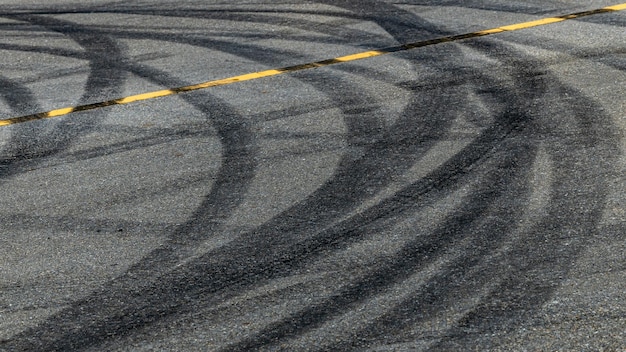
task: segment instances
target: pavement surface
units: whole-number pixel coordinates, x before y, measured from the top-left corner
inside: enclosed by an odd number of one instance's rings
[[[315,1],[58,1],[0,0],[0,312],[0,351],[626,351],[626,5],[589,13],[618,3],[606,1],[319,0]],[[250,74],[247,79],[182,92],[176,88]],[[518,25],[550,17],[539,26]],[[269,77],[257,74],[283,68]]]

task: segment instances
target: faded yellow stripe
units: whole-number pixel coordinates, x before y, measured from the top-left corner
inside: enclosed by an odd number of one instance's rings
[[[119,99],[114,100],[114,104],[109,105],[120,104],[126,104],[134,102],[139,101],[157,98],[177,94],[171,90],[161,90],[158,91],[146,93],[134,95]]]
[[[404,51],[419,47],[457,41],[505,32],[512,31],[546,25],[572,19],[609,12],[626,10],[626,2],[589,11],[556,17],[552,17],[473,32],[412,43],[385,49],[374,50],[338,57],[333,59],[325,60],[277,69],[273,69],[250,73],[212,81],[181,87],[134,95],[118,99],[103,102],[53,110],[46,112],[0,120],[0,126],[6,126],[25,122],[66,115],[79,111],[91,110],[108,106],[126,104],[134,102],[168,96],[186,92],[251,80],[302,70],[333,65],[338,63],[354,61],[378,56],[400,51]]]
[[[474,32],[475,34],[480,36],[494,34],[503,32],[506,30],[499,28],[495,28],[491,29],[483,30],[475,32]]]
[[[335,61],[346,62],[358,60],[372,57],[379,56],[385,54],[386,54],[386,52],[378,51],[374,50],[376,51],[369,51],[350,55],[339,57],[334,59]]]
[[[621,4],[605,7],[604,9],[612,11],[617,11],[626,10],[626,3],[622,4]]]
[[[565,18],[553,17],[551,18],[546,18],[538,20],[532,21],[516,24],[498,27],[497,29],[500,29],[506,31],[513,31],[518,30],[535,27],[563,21],[565,20]]]
[[[69,107],[65,108],[52,110],[46,113],[44,117],[47,118],[61,116],[66,115],[71,113],[76,109],[73,107]]]
[[[236,76],[232,78],[235,81],[244,81],[261,78],[265,77],[272,76],[284,73],[284,71],[273,69],[269,70],[253,73]]]
[[[232,77],[228,78],[205,82],[203,83],[173,89],[173,91],[180,92],[196,90],[223,85],[231,84],[237,82],[246,81],[265,77],[272,76],[284,73],[284,71],[274,69],[270,70],[262,71]]]

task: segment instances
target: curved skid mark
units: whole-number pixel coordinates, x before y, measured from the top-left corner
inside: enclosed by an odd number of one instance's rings
[[[172,253],[170,249],[166,247],[159,250],[150,255],[146,259],[129,271],[125,277],[130,277],[129,281],[133,282],[132,281],[133,272],[143,272],[145,275],[145,270],[150,270],[149,268],[154,265],[154,261],[148,258],[156,258],[161,266],[164,262],[172,264],[175,263],[175,259],[171,259],[165,260],[165,258],[171,258]],[[357,133],[357,135],[367,134],[371,133],[369,130],[371,125],[379,125],[379,123],[372,123],[375,119],[369,122],[365,121],[360,117],[351,122],[355,127],[350,129],[361,130],[363,131]],[[192,221],[196,219],[206,225],[207,219],[210,219],[212,217],[207,217],[207,214],[198,214],[198,213],[193,216]],[[206,228],[203,229],[203,233],[208,234],[212,233],[216,229]],[[369,168],[375,168],[378,166],[374,163],[368,160]],[[314,83],[322,85],[318,88],[325,88],[327,83]],[[354,167],[349,167],[352,161],[348,161],[347,168],[345,169],[350,170]],[[358,173],[361,177],[367,176],[368,172]],[[355,95],[353,99],[358,100],[364,100],[356,95]],[[182,237],[188,240],[187,236],[173,236],[177,239],[180,237]],[[195,240],[191,245],[187,244],[186,247],[192,247]],[[121,282],[117,282],[115,286],[119,287]],[[193,225],[189,225],[189,224],[184,227],[196,227]],[[207,235],[200,236],[200,232],[196,234],[201,238]],[[346,92],[353,91],[352,89],[345,89]],[[312,199],[317,201],[318,197],[312,197]],[[122,287],[129,286],[126,284],[121,284]],[[157,76],[153,74],[151,74],[146,76]],[[331,189],[335,186],[331,184]],[[343,178],[345,176],[341,176],[339,179]],[[371,185],[375,183],[370,181]],[[125,289],[120,290],[125,292]],[[144,76],[142,73],[140,76]],[[336,82],[339,84],[342,82]],[[364,126],[367,129],[363,129]],[[354,192],[358,194],[360,192]],[[356,138],[360,139],[361,137]],[[220,204],[220,202],[216,204]],[[361,159],[364,160],[368,159]]]
[[[85,49],[84,58],[90,62],[90,70],[80,102],[88,101],[94,97],[111,94],[121,94],[124,81],[124,73],[106,64],[106,60],[123,60],[123,53],[111,39],[106,36],[91,33],[87,30],[77,31],[70,31],[58,24],[67,24],[67,22],[38,16],[26,15],[13,15],[5,17],[41,26],[48,30],[61,32]],[[60,121],[52,126],[46,125],[31,125],[13,133],[7,145],[11,148],[16,148],[21,155],[26,154],[32,156],[42,157],[56,154],[68,148],[74,139],[87,132],[100,122],[95,118],[83,123],[80,128],[66,129],[67,122]],[[37,114],[0,121],[0,126],[59,116],[63,116],[78,110],[79,108],[70,107]],[[43,149],[44,145],[55,146],[51,149]],[[10,172],[17,172],[18,170],[12,168]],[[101,111],[104,116],[107,112]]]
[[[189,313],[198,303],[211,304],[205,300],[197,301],[199,297],[228,288],[232,290],[243,290],[278,275],[282,277],[289,268],[302,266],[329,248],[337,247],[338,242],[358,240],[355,233],[342,233],[318,237],[288,248],[283,252],[274,252],[282,247],[284,239],[276,238],[267,244],[268,238],[257,233],[252,236],[244,235],[242,240],[228,245],[216,253],[210,253],[160,278],[157,284],[144,289],[153,293],[149,296],[137,296],[137,293],[132,294],[135,298],[131,305],[125,304],[117,309],[121,312],[116,324],[107,323],[107,334],[125,335],[128,330],[155,323],[163,317]],[[94,343],[101,338],[93,335],[91,331],[102,331],[102,327],[94,326],[87,330],[81,330],[80,335],[72,334],[65,336],[49,347],[53,349],[64,348],[76,344]],[[90,300],[62,314],[55,326],[66,319],[72,321],[72,317],[80,316],[78,312],[90,311],[89,306],[96,303]],[[123,302],[130,292],[113,289],[113,295],[110,291],[100,293],[99,297],[109,302]],[[476,159],[463,158],[468,168],[490,150],[492,146],[485,147],[482,139],[478,144],[482,148],[474,153]],[[397,205],[398,197],[394,201],[386,202],[396,210],[375,209],[377,214],[391,215],[400,211]],[[453,175],[463,170],[457,165],[451,168],[443,167],[444,173],[453,173],[442,179],[455,179]],[[418,187],[426,194],[434,188],[430,181]],[[399,199],[406,206],[413,203],[410,196],[402,195]],[[363,224],[363,216],[358,216],[347,228]],[[381,217],[369,211],[364,216],[369,219],[366,223]],[[502,138],[509,132],[500,131],[502,126],[491,131]],[[447,188],[445,184],[439,184],[435,189]],[[249,257],[243,258],[237,253],[248,253]],[[441,176],[427,179],[442,180]],[[210,278],[206,277],[206,273],[214,273]],[[283,258],[278,261],[271,258]],[[160,297],[168,297],[165,301]]]
[[[212,191],[189,223],[179,228],[173,236],[185,236],[190,237],[197,236],[190,227],[199,219],[206,221],[215,216],[226,217],[230,211],[236,207],[238,201],[243,198],[242,193],[235,190],[239,189],[244,192],[248,181],[252,178],[255,167],[254,158],[254,144],[251,144],[251,136],[241,123],[241,117],[232,112],[227,116],[213,116],[212,121],[222,140],[224,150],[223,161]],[[109,52],[103,56],[97,54],[93,55],[93,59],[98,64],[92,64],[92,71],[82,99],[90,99],[94,94],[110,96],[111,92],[102,92],[103,88],[99,82],[118,82],[111,77],[118,77],[123,75],[110,76],[111,72],[123,72],[127,69],[143,77],[164,85],[172,84],[175,80],[161,72],[155,71],[141,70],[136,67],[125,67],[117,56]],[[228,106],[211,97],[205,97],[199,100],[195,95],[182,97],[207,115],[217,106],[221,106],[221,111],[229,111]],[[58,27],[67,22],[44,18],[23,15],[15,17],[42,25]],[[95,41],[86,30],[71,37],[80,43],[96,44],[105,40],[102,36]],[[137,265],[127,273],[126,279],[135,272],[154,265],[149,256],[144,261]],[[69,144],[76,135],[87,128],[91,128],[98,122],[91,122],[84,125],[85,127],[71,135],[65,134],[63,146]],[[63,109],[46,113],[46,117],[57,116],[74,111],[81,111],[80,107]],[[172,252],[164,249],[158,251],[160,265],[167,263],[166,258]],[[122,287],[133,284],[121,278],[117,284]],[[239,175],[240,179],[234,179],[231,175]],[[59,153],[62,147],[58,147],[54,152]],[[109,49],[113,44],[109,43],[105,46]],[[154,252],[153,257],[158,253]]]
[[[338,251],[378,231],[385,221],[392,221],[428,206],[464,186],[476,185],[460,211],[449,215],[427,236],[406,243],[397,255],[347,284],[346,288],[318,304],[304,307],[289,318],[266,326],[251,336],[223,349],[228,350],[256,349],[305,334],[375,296],[380,290],[399,283],[450,249],[459,248],[457,239],[475,240],[476,251],[459,256],[404,302],[377,319],[371,328],[361,330],[359,342],[352,334],[335,347],[339,351],[367,347],[376,342],[402,340],[395,333],[439,314],[448,302],[454,302],[459,281],[470,297],[480,291],[488,291],[464,318],[443,332],[435,350],[468,345],[467,328],[481,332],[496,327],[491,323],[499,318],[515,327],[550,296],[559,281],[558,275],[566,272],[584,244],[584,238],[551,261],[542,261],[541,256],[560,248],[564,240],[558,235],[576,231],[561,215],[565,204],[566,214],[576,214],[577,205],[588,193],[575,196],[559,195],[551,200],[549,216],[520,238],[509,268],[490,268],[485,260],[515,229],[515,220],[527,202],[529,194],[528,174],[535,157],[536,148],[527,144],[537,130],[530,103],[546,91],[546,78],[523,79],[512,89],[503,93],[490,92],[498,100],[511,106],[467,146],[429,174],[365,211],[343,218],[368,197],[367,189],[381,190],[396,176],[406,170],[440,140],[450,127],[453,117],[447,106],[451,97],[439,96],[435,90],[415,95],[392,127],[384,128],[375,110],[357,111],[343,108],[350,147],[359,149],[359,155],[345,154],[334,175],[311,195],[261,226],[220,248],[177,265],[189,249],[221,230],[220,219],[228,218],[244,197],[255,171],[256,137],[229,105],[207,94],[181,95],[188,103],[208,115],[217,104],[226,115],[211,117],[224,146],[222,168],[211,192],[187,223],[177,229],[165,246],[143,258],[122,277],[49,319],[41,325],[16,336],[2,346],[45,351],[100,346],[112,335],[125,336],[136,334],[144,327],[159,326],[206,309],[237,293],[250,291],[273,280],[291,276],[324,256]],[[574,116],[581,124],[580,134],[591,134],[568,140],[565,158],[552,154],[560,174],[567,177],[554,185],[555,193],[585,184],[597,200],[597,206],[578,215],[589,226],[584,230],[593,233],[602,206],[605,185],[579,179],[577,172],[581,167],[594,170],[593,163],[580,164],[574,146],[582,139],[587,146],[602,142],[614,151],[595,120],[585,118],[582,109],[574,109]],[[469,45],[515,69],[521,78],[531,76],[541,68],[527,58],[501,54],[503,47],[488,42]],[[329,83],[358,104],[368,101],[341,76],[323,72],[324,82],[305,73],[300,78],[324,92]],[[162,72],[135,64],[113,64],[116,69],[131,72],[163,86],[180,83]],[[389,32],[417,22],[435,31],[419,19],[405,13]],[[524,271],[541,269],[547,266],[557,267],[552,277],[522,276]],[[520,199],[504,211],[497,206],[508,199]],[[305,70],[319,66],[312,64],[293,66],[293,70]],[[558,228],[559,232],[546,237],[544,227]],[[489,273],[501,280],[496,286],[485,275]],[[539,251],[534,245],[540,239],[548,242]],[[498,82],[479,76],[487,87]],[[343,61],[334,59],[322,61],[330,65]],[[560,86],[557,80],[549,80],[551,86]],[[589,100],[581,97],[579,104],[586,104]],[[366,54],[346,60],[366,58]],[[475,36],[493,34],[476,32]],[[377,50],[372,56],[385,53]],[[407,45],[395,48],[410,49]]]
[[[497,246],[499,237],[505,237],[509,227],[513,226],[514,221],[500,223],[490,229],[489,233],[495,232],[495,236],[478,235],[476,223],[493,216],[493,204],[515,193],[507,189],[510,183],[523,178],[533,154],[527,150],[520,149],[512,159],[518,161],[513,171],[505,169],[485,175],[481,189],[474,193],[466,202],[469,206],[445,220],[434,232],[406,244],[394,255],[377,264],[367,275],[347,284],[345,288],[320,303],[305,308],[298,313],[268,327],[252,337],[225,348],[221,351],[255,350],[267,345],[299,336],[342,314],[357,308],[359,304],[373,298],[383,290],[406,280],[408,276],[424,268],[449,248],[462,241],[473,239],[474,246],[481,248],[481,242],[486,242],[481,252],[488,253],[492,246]],[[446,286],[456,287],[458,281],[454,278],[457,272],[479,261],[483,253],[472,252],[462,257],[465,261],[460,264],[456,261],[448,268],[438,271],[435,277],[423,285],[424,289],[416,293],[407,304],[422,302],[425,307],[417,307],[409,312],[417,315],[420,320],[439,313],[432,303],[447,293],[454,292],[446,290]],[[395,312],[385,324],[377,323],[351,336],[356,336],[355,340],[347,338],[339,344],[328,346],[320,345],[317,350],[331,350],[342,351],[359,346],[356,340],[363,341],[372,335],[377,337],[390,336],[400,330],[398,325],[407,320],[403,313]],[[377,230],[377,223],[385,218],[377,218],[374,222],[360,226],[357,231],[362,234]],[[502,182],[504,172],[513,174],[513,179]],[[401,304],[399,309],[406,310],[407,305]],[[479,289],[485,282],[481,282],[475,289]],[[492,184],[498,184],[497,188],[487,186]],[[509,160],[495,161],[506,164]],[[471,287],[466,289],[470,292],[474,292]],[[431,293],[430,288],[438,291]],[[384,333],[379,331],[383,326]]]
[[[0,96],[14,112],[18,112],[38,107],[35,95],[27,87],[7,78],[0,76]],[[29,139],[16,136],[11,136],[11,138],[1,150],[4,155],[0,159],[0,181],[17,172],[17,168],[14,167],[15,161],[28,150],[29,143]],[[38,132],[38,128],[33,126],[23,126],[22,133],[26,135],[34,135]]]
[[[428,254],[432,258],[458,240],[454,235],[463,236],[475,235],[469,229],[472,222],[482,220],[486,215],[487,207],[501,198],[505,198],[510,195],[502,195],[506,188],[517,179],[522,179],[533,153],[518,146],[509,146],[514,152],[510,160],[496,161],[505,164],[518,162],[515,167],[523,176],[505,168],[507,173],[513,173],[513,180],[508,180],[499,173],[494,173],[481,182],[486,190],[473,196],[474,200],[465,201],[468,207],[441,226],[437,233],[427,236],[428,241],[424,243],[420,241],[407,245],[403,251],[392,258],[360,283],[349,284],[347,290],[332,296],[329,300],[313,307],[307,307],[297,315],[287,318],[284,322],[273,325],[246,340],[224,349],[230,351],[260,348],[266,344],[298,335],[347,310],[354,309],[354,305],[369,298],[383,287],[387,287],[423,265],[423,254]],[[330,242],[324,242],[317,238],[306,245],[307,250],[300,249],[291,253],[301,252],[302,257],[293,254],[289,261],[293,261],[296,267],[309,262],[309,252],[325,252],[342,248],[353,241],[357,241],[365,234],[377,228],[378,223],[400,215],[416,207],[426,207],[432,194],[437,194],[437,200],[443,196],[439,192],[448,193],[464,185],[467,177],[477,177],[470,170],[476,168],[477,163],[489,162],[494,149],[506,146],[503,142],[519,134],[520,125],[525,125],[525,119],[507,111],[507,115],[501,116],[496,123],[470,145],[440,168],[420,181],[400,191],[392,198],[334,227],[342,230],[327,230],[331,233],[323,236]],[[349,339],[346,343],[328,350],[343,350],[351,344]],[[355,335],[361,338],[372,332],[366,329]],[[499,98],[510,102],[514,95],[510,94]],[[543,90],[533,87],[528,89],[538,94]],[[501,228],[500,236],[505,236],[506,230]],[[444,272],[440,278],[450,279]],[[496,190],[492,184],[501,185]],[[438,123],[432,123],[444,130]],[[278,252],[273,256],[282,257]],[[520,101],[520,111],[524,103]]]

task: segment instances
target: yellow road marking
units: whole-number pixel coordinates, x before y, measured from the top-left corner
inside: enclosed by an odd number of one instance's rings
[[[71,107],[66,108],[58,109],[47,112],[45,117],[48,118],[52,117],[61,116],[69,114],[73,112],[75,108]]]
[[[96,103],[64,108],[18,117],[0,119],[0,126],[5,126],[37,120],[67,115],[76,112],[96,109],[108,106],[127,104],[134,102],[152,99],[197,90],[278,75],[286,73],[332,65],[340,63],[354,61],[431,45],[468,39],[510,31],[525,29],[603,13],[626,10],[626,3],[623,3],[588,11],[536,20],[468,33],[438,38],[424,41],[416,42],[388,48],[368,51],[320,61],[287,67],[256,72],[175,88],[139,94],[117,99]]]
[[[604,8],[610,11],[617,11],[626,10],[626,3],[622,4],[620,4],[606,7]]]
[[[539,26],[550,24],[563,21],[570,18],[560,17],[553,17],[551,18],[546,18],[527,22],[523,23],[504,26],[497,28],[506,31],[512,31],[529,28]]]
[[[115,100],[115,104],[126,104],[138,101],[147,100],[170,95],[175,94],[170,90],[162,90],[158,91],[146,93],[134,95],[119,99]]]
[[[382,55],[387,53],[383,51],[379,51],[375,50],[376,51],[371,51],[354,54],[340,57],[333,59],[340,62],[346,62],[358,60],[373,57]]]

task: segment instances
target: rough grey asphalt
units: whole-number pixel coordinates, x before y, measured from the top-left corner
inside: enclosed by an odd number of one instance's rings
[[[458,351],[463,350],[626,351],[626,88],[626,12],[614,12],[529,29],[420,48],[357,61],[0,128],[0,350],[13,351],[349,351]],[[0,114],[7,118],[331,58],[364,51],[598,8],[618,3],[606,1],[392,1],[383,0],[251,1],[46,1],[0,1]]]

